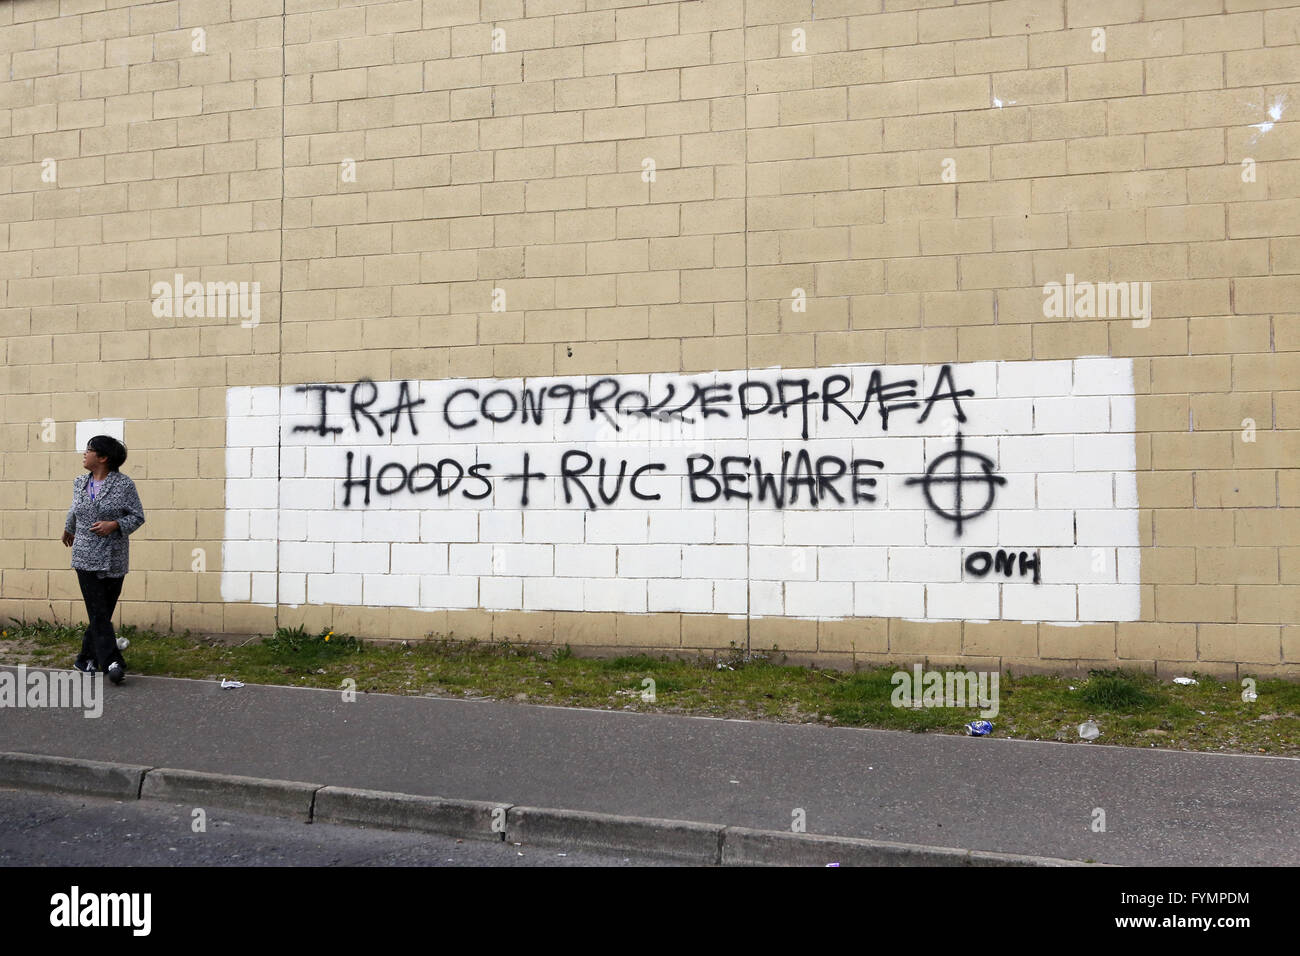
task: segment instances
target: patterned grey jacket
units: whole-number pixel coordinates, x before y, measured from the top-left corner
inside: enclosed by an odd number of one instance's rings
[[[73,500],[65,522],[65,530],[74,535],[71,562],[74,569],[98,572],[97,577],[121,577],[128,572],[129,545],[128,537],[146,521],[134,482],[121,472],[111,471],[106,476],[103,484],[92,501],[88,488],[90,477],[88,473],[75,479]],[[90,530],[94,522],[101,521],[118,521],[119,529],[102,538]]]

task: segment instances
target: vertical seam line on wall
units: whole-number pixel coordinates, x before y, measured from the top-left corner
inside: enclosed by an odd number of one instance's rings
[[[277,497],[275,540],[275,606],[273,618],[275,629],[279,630],[281,572],[279,527],[283,445],[282,440],[283,354],[284,294],[284,246],[286,159],[287,37],[287,0],[282,0],[281,29],[281,104],[280,157],[281,191],[279,213],[279,233],[277,303]]]
[[[748,0],[743,0],[741,23],[742,53],[742,90],[744,153],[742,203],[742,254],[744,265],[744,281],[742,305],[744,312],[744,366],[747,371],[751,367],[750,356],[748,231],[748,175],[750,162],[748,144],[749,121],[748,110],[749,95],[748,78],[748,56],[743,44],[746,34]],[[752,590],[750,569],[752,540],[752,500],[746,498],[745,571],[745,656],[752,654],[751,627],[752,618],[751,597]],[[752,422],[746,422],[747,445]]]

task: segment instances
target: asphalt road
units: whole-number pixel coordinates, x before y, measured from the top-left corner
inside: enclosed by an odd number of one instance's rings
[[[796,810],[804,811],[806,832],[1133,865],[1300,865],[1299,759],[1205,754],[1084,744],[1065,744],[546,707],[514,703],[359,694],[351,704],[335,691],[250,685],[227,691],[214,682],[132,676],[122,688],[109,687],[102,718],[86,719],[71,709],[13,709],[0,714],[0,749],[535,806],[788,830]],[[1105,811],[1105,832],[1093,831],[1097,808]]]
[[[666,866],[664,861],[622,854],[603,854],[564,848],[517,846],[508,843],[470,840],[460,841],[453,837],[303,822],[214,808],[205,810],[204,832],[192,832],[194,807],[153,801],[128,801],[0,789],[0,866],[69,866],[88,867],[147,866],[386,866],[473,867]]]

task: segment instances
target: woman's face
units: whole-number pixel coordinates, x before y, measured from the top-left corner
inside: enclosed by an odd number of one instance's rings
[[[83,453],[83,467],[87,470],[93,470],[107,461],[106,457],[99,455],[87,446]]]

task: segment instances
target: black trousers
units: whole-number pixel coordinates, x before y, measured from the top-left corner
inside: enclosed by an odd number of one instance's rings
[[[116,643],[116,637],[112,622],[112,617],[123,586],[124,577],[97,577],[96,573],[78,569],[77,573],[89,621],[84,637],[79,659],[85,662],[93,662],[102,673],[113,663],[125,663]]]

